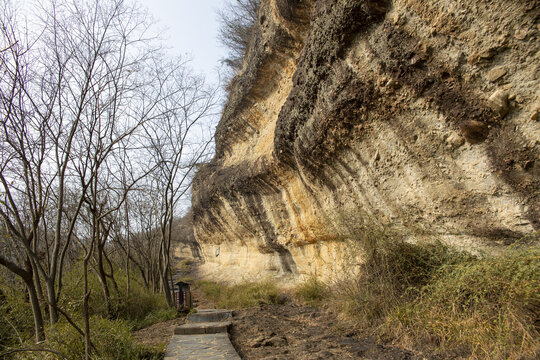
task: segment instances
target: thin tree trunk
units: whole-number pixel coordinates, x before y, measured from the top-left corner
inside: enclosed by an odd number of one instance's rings
[[[174,308],[176,305],[174,293],[174,287],[172,270],[169,263],[168,272],[169,272],[170,288],[171,298],[173,305]]]
[[[118,284],[114,276],[114,267],[106,252],[103,253],[103,254],[108,266],[109,266],[110,273],[105,275],[111,280],[116,295],[116,299],[114,313],[114,314],[115,319],[118,315],[118,310],[120,306],[120,304],[123,300],[120,292]],[[129,297],[129,294],[126,294],[126,297]]]
[[[173,300],[171,294],[171,289],[169,283],[169,264],[168,257],[166,253],[165,247],[163,247],[162,252],[162,265],[160,269],[161,280],[167,303],[169,307],[173,307],[174,305]]]
[[[98,275],[102,288],[104,295],[105,302],[108,316],[111,317],[113,316],[112,311],[111,299],[109,287],[107,282],[107,278],[104,267],[103,258],[103,245],[99,244],[97,245],[98,252],[97,256],[98,264]]]
[[[45,340],[44,325],[43,319],[40,306],[39,301],[33,280],[29,279],[26,283],[26,285],[28,292],[33,315],[34,323],[35,339],[37,343],[41,342]]]
[[[12,262],[4,257],[0,253],[0,264],[22,279],[26,286],[28,291],[33,315],[36,343],[45,340],[43,318],[38,297],[35,286],[33,274],[34,275],[31,261],[28,257],[24,263],[24,267]]]
[[[126,296],[130,297],[129,296],[130,292],[130,258],[131,254],[130,243],[130,222],[129,209],[128,200],[126,200],[124,204],[125,209],[126,223],[126,236],[127,246],[126,253],[127,251],[126,262]],[[124,182],[125,184],[125,179]]]
[[[39,272],[37,269],[37,265],[33,264],[32,269],[33,273],[33,277],[34,285],[35,286],[38,297],[38,299],[45,301],[42,287],[39,276]]]
[[[54,281],[54,279],[48,278],[49,279],[45,279],[45,281],[47,289],[47,295],[49,314],[50,325],[52,326],[56,324],[58,321],[58,315],[57,306],[56,291]]]
[[[88,286],[88,263],[90,256],[91,252],[88,253],[83,262],[83,267],[84,289],[83,307],[84,327],[84,340],[85,356],[85,360],[90,360],[91,346],[90,328],[89,311],[89,304],[90,292]]]

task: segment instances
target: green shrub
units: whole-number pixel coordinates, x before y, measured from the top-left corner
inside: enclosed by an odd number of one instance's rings
[[[315,277],[313,277],[298,286],[295,290],[295,295],[300,299],[312,306],[314,306],[318,304],[327,297],[328,293],[328,289],[326,285]]]
[[[346,315],[356,320],[360,327],[405,346],[415,347],[421,344],[432,347],[434,351],[460,351],[463,355],[475,359],[533,359],[540,355],[540,333],[538,323],[540,316],[540,250],[538,246],[539,232],[534,233],[517,242],[499,255],[476,257],[464,252],[457,251],[439,242],[411,244],[386,229],[370,225],[365,220],[356,218],[345,222],[344,236],[349,244],[350,264],[344,267],[343,277],[333,284],[334,301]]]
[[[127,277],[125,272],[120,269],[116,269],[115,276],[119,292],[117,293],[111,280],[108,283],[111,295],[111,302],[113,309],[113,318],[127,320],[135,330],[152,324],[158,322],[175,318],[177,314],[176,310],[168,307],[164,294],[160,293],[154,293],[146,288],[140,280],[139,274],[133,273],[131,277],[129,296],[126,292]],[[65,283],[62,300],[62,306],[70,313],[82,313],[82,270],[77,266],[65,276]],[[105,317],[109,317],[105,303],[105,299],[101,285],[94,274],[91,273],[89,277],[89,287],[91,294],[89,305],[91,315]]]
[[[178,311],[174,308],[170,308],[166,307],[164,308],[160,308],[154,309],[143,317],[134,319],[130,323],[133,330],[137,330],[151,325],[157,323],[168,320],[174,319],[178,317]]]
[[[131,330],[129,325],[126,321],[120,320],[110,320],[102,318],[98,316],[93,316],[90,321],[92,341],[97,351],[93,351],[92,355],[92,359],[115,360],[160,359],[163,355],[162,350],[143,347],[135,343],[131,335]],[[72,326],[64,322],[62,322],[47,330],[47,341],[41,345],[45,348],[53,349],[62,354],[69,359],[84,359],[84,339]],[[61,359],[62,357],[53,353],[41,352],[27,352],[18,354],[18,359]]]
[[[123,297],[119,303],[117,311],[119,318],[135,322],[153,317],[155,318],[156,322],[163,320],[169,319],[171,315],[176,315],[176,310],[168,307],[164,295],[159,293],[153,293],[141,286],[133,286],[128,297]],[[160,314],[168,314],[164,317],[158,315]]]
[[[26,301],[27,293],[23,286],[15,287],[0,286],[0,354],[3,346],[18,345],[20,341],[24,341],[33,337],[34,325],[30,304]],[[0,284],[2,284],[2,280],[0,277]]]
[[[115,277],[119,292],[115,290],[113,283],[109,281],[113,314],[108,314],[101,285],[93,273],[89,272],[89,288],[91,292],[89,305],[91,317],[91,336],[103,359],[153,359],[161,353],[154,349],[146,349],[134,344],[129,333],[134,329],[138,329],[162,321],[178,317],[176,310],[168,307],[163,294],[154,294],[143,286],[138,274],[132,274],[129,296],[126,292],[127,277],[121,269],[115,269]],[[0,346],[21,347],[20,342],[28,343],[28,347],[36,347],[32,344],[34,327],[31,309],[27,300],[27,296],[24,286],[3,286],[8,282],[0,281]],[[60,351],[70,358],[81,358],[84,352],[83,337],[60,317],[60,322],[52,328],[48,327],[47,308],[43,306],[43,314],[46,330],[47,340],[43,347]],[[74,266],[64,275],[62,292],[59,304],[62,309],[72,316],[74,321],[82,327],[82,304],[83,299],[82,270],[80,266]],[[17,354],[17,358],[26,359],[56,358],[53,353],[41,352],[32,353],[22,352]],[[104,320],[112,317],[118,320]]]
[[[252,282],[234,285],[229,286],[207,281],[198,282],[197,285],[208,299],[215,303],[219,307],[232,309],[245,308],[258,305],[263,303],[267,303],[271,304],[280,303],[281,297],[275,282],[268,280],[261,282]]]

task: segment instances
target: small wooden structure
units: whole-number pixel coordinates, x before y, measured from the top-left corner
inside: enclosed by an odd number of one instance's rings
[[[192,298],[190,288],[190,284],[182,281],[178,281],[175,285],[174,291],[175,299],[175,306],[178,311],[185,311],[185,310],[189,311],[192,307]]]

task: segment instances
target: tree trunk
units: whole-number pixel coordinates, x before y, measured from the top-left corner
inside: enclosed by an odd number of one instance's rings
[[[168,272],[166,269],[162,274],[161,278],[163,287],[163,291],[164,291],[167,303],[169,307],[173,307],[174,305],[173,300],[171,294],[171,290],[170,285],[168,279]]]
[[[90,293],[88,287],[88,262],[89,256],[83,260],[83,266],[84,288],[83,308],[84,328],[84,340],[85,356],[85,360],[90,360],[91,344],[90,332],[89,309],[89,301]]]
[[[45,281],[47,288],[47,297],[49,313],[49,318],[50,324],[51,326],[55,325],[58,321],[57,301],[56,296],[56,292],[55,288],[54,279],[48,278],[50,279],[45,279]]]
[[[130,290],[130,260],[131,252],[130,235],[131,231],[130,224],[129,207],[128,200],[126,200],[124,204],[126,221],[126,237],[127,247],[126,252],[127,252],[125,268],[127,280],[126,285],[126,294],[129,298]],[[124,177],[124,183],[126,182]]]
[[[26,285],[28,292],[33,315],[35,336],[36,343],[39,343],[45,340],[44,325],[42,314],[37,293],[32,279],[29,279],[29,281],[26,281]]]
[[[168,272],[169,266],[168,255],[166,251],[166,247],[162,243],[161,249],[160,264],[159,268],[161,283],[165,296],[167,303],[170,308],[174,306],[173,300],[171,295],[171,291],[169,283],[169,270]]]
[[[108,316],[111,317],[113,316],[111,301],[110,291],[108,286],[106,273],[104,269],[103,257],[103,253],[104,249],[103,248],[104,244],[98,244],[97,248],[98,252],[97,256],[98,266],[97,265],[98,275],[102,287]]]
[[[39,275],[39,272],[36,265],[32,261],[33,281],[35,287],[39,302],[41,303],[45,303],[46,301],[44,295],[42,286]]]
[[[4,257],[0,253],[0,264],[19,277],[20,277],[25,284],[27,288],[33,315],[35,335],[36,343],[45,340],[43,318],[37,293],[34,281],[34,274],[31,261],[28,257],[24,263],[24,267],[12,262]]]

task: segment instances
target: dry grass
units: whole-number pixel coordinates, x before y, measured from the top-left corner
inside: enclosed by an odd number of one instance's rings
[[[540,316],[540,250],[537,246],[523,249],[509,249],[499,256],[469,261],[453,265],[443,265],[431,282],[422,288],[417,300],[397,306],[387,318],[384,331],[404,343],[413,341],[427,343],[441,349],[461,348],[466,349],[470,357],[476,359],[533,359],[540,355],[540,350],[538,320]]]
[[[209,281],[200,281],[195,284],[203,293],[207,298],[221,308],[232,309],[240,309],[258,305],[263,303],[270,304],[282,303],[282,297],[274,281],[268,280],[261,282],[252,282],[233,285],[227,285]]]
[[[498,256],[475,257],[467,253],[457,251],[439,242],[411,244],[389,231],[360,220],[348,225],[346,236],[350,245],[351,253],[350,271],[345,267],[343,277],[331,286],[334,297],[332,301],[349,320],[354,320],[358,327],[403,346],[428,348],[430,352],[452,352],[471,359],[535,359],[540,355],[540,260],[539,233],[535,233],[512,246]]]
[[[373,328],[384,323],[385,319],[393,310],[398,305],[409,302],[417,296],[421,288],[429,282],[440,267],[446,264],[453,264],[471,259],[471,255],[456,251],[439,242],[419,244],[408,243],[389,230],[359,222],[349,227],[348,240],[349,244],[350,264],[344,269],[342,278],[337,280],[333,285],[336,296],[335,302],[347,316],[354,319],[363,328]]]
[[[312,306],[318,305],[328,296],[329,292],[328,286],[316,278],[315,277],[311,277],[303,283],[297,286],[294,291],[294,294],[296,298]]]

